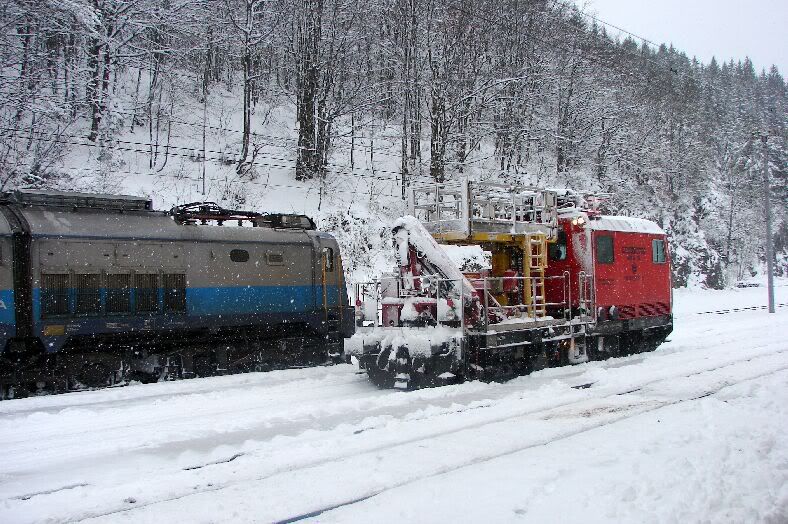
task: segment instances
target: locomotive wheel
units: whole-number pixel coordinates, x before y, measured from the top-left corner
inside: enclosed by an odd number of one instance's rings
[[[111,381],[111,375],[112,373],[107,366],[101,363],[95,362],[93,363],[87,363],[81,368],[76,377],[78,382],[90,388],[97,388],[107,386]]]
[[[377,387],[383,389],[390,389],[394,387],[394,375],[388,371],[372,368],[367,369],[368,379]]]
[[[216,374],[216,369],[211,360],[211,354],[201,354],[194,356],[193,362],[194,360],[194,374],[198,377],[207,377],[212,376]]]
[[[389,389],[394,387],[395,377],[394,372],[380,368],[380,363],[384,363],[388,364],[389,356],[392,349],[383,349],[372,364],[371,363],[367,369],[368,378],[374,385],[380,388]]]

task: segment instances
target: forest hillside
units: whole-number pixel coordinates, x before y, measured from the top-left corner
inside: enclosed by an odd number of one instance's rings
[[[535,0],[13,0],[0,6],[0,189],[52,188],[151,194],[159,207],[196,200],[213,200],[232,207],[307,212],[339,237],[355,274],[371,273],[387,261],[384,229],[389,220],[403,212],[402,194],[409,185],[466,178],[603,192],[606,212],[654,219],[671,234],[675,284],[721,288],[759,272],[765,258],[763,163],[768,159],[778,273],[788,274],[788,99],[785,81],[776,67],[759,72],[749,60],[702,63],[673,48],[610,35],[605,25],[570,4]]]

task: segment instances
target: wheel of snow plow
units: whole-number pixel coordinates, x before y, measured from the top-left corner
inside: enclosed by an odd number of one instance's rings
[[[376,369],[371,366],[367,371],[368,379],[376,386],[383,389],[390,389],[394,387],[395,378],[393,373],[385,370]]]
[[[367,371],[368,379],[376,386],[380,388],[389,389],[394,387],[395,377],[395,373],[388,368],[390,368],[389,361],[390,349],[383,349],[378,355],[374,362],[367,366]],[[385,368],[381,367],[381,364],[385,364]]]

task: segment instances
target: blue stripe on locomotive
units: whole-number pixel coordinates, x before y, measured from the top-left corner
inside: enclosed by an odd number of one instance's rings
[[[186,288],[186,314],[197,316],[278,312],[302,312],[322,307],[322,287],[304,286],[239,286],[233,287]],[[326,286],[326,302],[329,307],[337,307],[340,303],[340,286]],[[34,318],[41,319],[41,288],[33,288],[33,310]],[[10,320],[14,321],[12,297],[8,311],[0,311],[0,313],[8,313]],[[101,288],[100,293],[105,298],[107,289]],[[0,315],[0,323],[4,320]],[[0,293],[0,300],[4,297]]]
[[[300,312],[314,309],[316,289],[311,286],[244,286],[240,287],[204,288],[187,288],[186,293],[187,311],[188,315],[219,315],[261,313]]]
[[[41,319],[41,289],[35,287],[33,291],[33,314],[38,323],[38,331],[48,351],[57,351],[66,341],[66,336],[43,337],[43,323],[59,324],[67,323],[69,335],[118,332],[116,325],[120,323],[134,329],[140,329],[146,320],[154,322],[145,329],[176,329],[242,325],[264,321],[275,323],[288,321],[295,322],[309,319],[323,308],[322,286],[241,286],[237,287],[186,288],[186,313],[155,313],[112,315],[67,315]],[[326,286],[326,304],[330,307],[339,306],[341,290],[340,286]],[[106,298],[106,289],[101,289],[101,296]],[[163,295],[159,292],[160,310]],[[317,315],[315,321],[323,316]]]

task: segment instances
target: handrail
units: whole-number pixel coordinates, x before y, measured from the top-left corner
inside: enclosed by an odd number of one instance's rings
[[[396,305],[405,304],[407,299],[421,299],[422,304],[432,301],[435,306],[433,322],[438,325],[456,324],[458,320],[462,329],[468,328],[465,308],[468,297],[463,295],[462,282],[457,279],[448,279],[433,275],[420,275],[416,276],[394,276],[386,277],[370,282],[358,283],[354,286],[356,309],[356,317],[361,323],[370,322],[372,327],[383,327],[383,309],[385,305]],[[562,310],[564,320],[569,321],[573,320],[571,274],[566,270],[562,275],[539,277],[505,276],[474,279],[471,281],[482,284],[473,287],[483,296],[477,298],[481,307],[481,319],[486,332],[490,325],[513,317],[513,312],[520,312],[520,317],[537,320],[546,316],[547,308]],[[546,284],[550,282],[561,282],[561,299],[548,302],[545,295],[538,304],[521,303],[501,305],[492,294],[494,287],[490,284],[497,283],[502,287],[504,281],[518,281],[522,285],[542,280],[542,294],[547,294]],[[453,318],[447,319],[441,315],[442,300],[452,301]],[[365,305],[370,300],[374,301],[374,319]],[[420,284],[417,291],[415,285],[401,285],[407,281]],[[533,305],[537,305],[545,314],[536,313]],[[391,282],[396,288],[384,288],[386,282]],[[585,284],[580,290],[582,303],[585,290]],[[386,303],[386,299],[392,299],[396,302]]]

